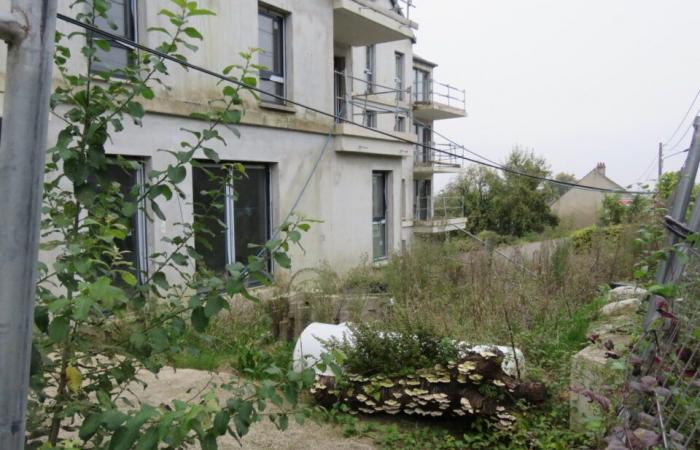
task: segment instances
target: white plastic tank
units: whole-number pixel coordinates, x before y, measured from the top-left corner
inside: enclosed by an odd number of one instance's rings
[[[347,340],[352,343],[352,332],[345,322],[338,325],[320,323],[316,322],[307,326],[298,338],[293,351],[293,362],[295,371],[300,372],[309,367],[315,367],[317,374],[322,375],[332,376],[333,372],[327,367],[325,371],[321,371],[316,367],[316,363],[320,361],[322,354],[329,352],[324,343],[333,339],[340,341]]]
[[[345,340],[353,344],[352,332],[347,323],[342,323],[338,325],[319,323],[315,322],[306,327],[296,342],[293,352],[293,366],[295,371],[300,372],[309,367],[315,367],[317,374],[329,376],[333,376],[333,372],[328,368],[324,371],[320,371],[315,365],[321,360],[321,356],[329,351],[324,343],[334,339],[341,342]],[[496,348],[505,355],[502,365],[503,372],[512,377],[518,377],[518,369],[521,376],[524,371],[524,355],[519,349],[515,348],[515,358],[512,347],[505,346],[485,345],[472,346],[463,342],[459,344],[465,351],[480,352],[491,351]]]

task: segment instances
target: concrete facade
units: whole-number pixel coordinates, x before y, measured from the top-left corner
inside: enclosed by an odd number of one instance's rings
[[[562,225],[576,229],[584,228],[590,226],[596,225],[600,217],[605,192],[596,191],[572,188],[551,205],[552,212],[559,218]],[[576,183],[582,185],[605,189],[623,190],[625,189],[606,176],[606,167],[601,162],[598,166]]]
[[[304,250],[292,249],[293,271],[327,262],[341,273],[373,255],[373,172],[382,171],[387,175],[387,254],[400,252],[413,238],[414,192],[414,145],[349,124],[335,124],[333,119],[298,106],[267,104],[249,95],[244,98],[246,111],[239,129],[240,138],[224,126],[219,130],[228,143],[212,145],[223,161],[261,164],[269,169],[270,230],[274,230],[290,212],[321,154],[320,162],[295,211],[319,222],[303,238]],[[243,63],[238,53],[259,47],[259,8],[269,8],[282,15],[284,22],[285,97],[332,114],[336,104],[337,78],[334,73],[335,58],[345,58],[344,80],[365,78],[365,45],[375,45],[374,84],[396,86],[396,52],[405,57],[404,97],[397,101],[397,92],[386,94],[364,95],[358,82],[343,96],[350,107],[345,112],[347,120],[362,123],[367,105],[379,112],[375,128],[415,142],[412,109],[414,24],[405,15],[405,4],[391,0],[268,0],[263,3],[253,0],[200,0],[200,6],[215,11],[218,15],[195,17],[194,24],[205,37],[197,54],[186,53],[190,62],[220,73],[227,65]],[[176,149],[188,135],[183,129],[202,129],[205,123],[189,118],[190,113],[207,111],[209,101],[221,97],[222,85],[214,78],[169,63],[170,75],[163,80],[171,89],[154,88],[156,99],[143,102],[147,112],[141,127],[125,123],[125,131],[113,134],[113,140],[106,149],[108,153],[142,158],[147,169],[163,170],[174,161],[172,156],[158,149]],[[187,178],[181,185],[186,200],[175,197],[160,204],[167,220],[154,219],[146,225],[149,253],[169,251],[163,239],[177,232],[177,223],[193,221],[193,195],[192,172],[189,168]],[[168,0],[135,0],[137,41],[154,49],[161,40],[147,30],[152,27],[169,27],[159,10],[173,6]],[[86,63],[79,58],[81,43],[76,38],[71,45],[73,71],[86,73]],[[63,124],[53,116],[50,123],[49,145],[53,145]],[[59,0],[60,12],[74,17],[77,13],[68,0]],[[78,30],[73,26],[59,20],[59,31],[67,34]],[[405,131],[395,131],[396,115],[405,116]],[[10,0],[0,0],[0,8],[9,9]],[[360,25],[367,33],[353,32]],[[4,68],[4,51],[0,56]],[[195,158],[206,159],[203,153]],[[454,117],[465,116],[464,111]]]

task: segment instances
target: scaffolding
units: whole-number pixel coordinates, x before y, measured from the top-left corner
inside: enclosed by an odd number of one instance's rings
[[[377,128],[376,120],[372,121],[372,117],[389,114],[394,116],[394,131],[406,132],[409,123],[412,119],[412,109],[410,104],[406,102],[406,98],[411,98],[411,88],[401,88],[397,79],[397,86],[391,87],[351,75],[344,71],[335,70],[335,112],[338,122],[348,119],[354,122],[358,122],[357,118],[361,117],[361,124]],[[386,98],[382,96],[392,96],[393,100],[379,101],[371,97]],[[403,130],[399,125],[403,119]]]
[[[466,110],[466,90],[455,87],[448,84],[439,82],[430,78],[422,82],[415,80],[413,99],[416,104],[438,104],[464,111]]]

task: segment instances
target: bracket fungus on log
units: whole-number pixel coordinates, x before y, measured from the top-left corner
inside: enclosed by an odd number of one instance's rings
[[[522,399],[536,404],[545,400],[544,384],[519,381],[505,373],[502,367],[504,354],[495,348],[489,351],[471,352],[444,367],[438,365],[431,369],[418,371],[416,374],[400,377],[346,375],[341,383],[337,383],[335,377],[323,374],[318,375],[311,392],[318,403],[327,407],[337,403],[345,404],[351,413],[377,414],[382,413],[393,415],[401,413],[412,416],[443,417],[483,416],[493,418],[500,426],[509,428],[516,418],[507,412],[507,407]]]

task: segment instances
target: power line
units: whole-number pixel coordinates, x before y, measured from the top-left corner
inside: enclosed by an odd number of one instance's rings
[[[693,127],[692,121],[686,129],[684,133],[681,137],[676,143],[676,144],[672,146],[668,151],[672,151],[679,147],[683,142],[685,138]],[[696,117],[699,113],[700,115],[700,110],[699,109],[696,113]]]
[[[650,171],[654,168],[658,161],[658,157],[656,155],[649,165],[642,173],[637,179],[637,182],[641,182],[646,181],[648,180],[644,179]]]
[[[671,154],[666,156],[663,158],[664,160],[681,154],[684,153],[688,152],[688,149],[685,149]]]
[[[680,122],[675,130],[671,136],[666,140],[664,145],[668,145],[674,138],[678,132],[681,128],[694,106],[700,96],[700,91],[699,89],[694,98]]]
[[[59,13],[58,18],[64,21],[125,45],[131,48],[144,51],[187,68],[197,71],[250,90],[305,109],[336,120],[341,121],[395,140],[434,151],[459,159],[511,174],[579,189],[619,194],[626,194],[647,195],[651,192],[639,191],[631,191],[615,189],[601,188],[562,181],[527,173],[498,164],[476,160],[468,157],[433,147],[397,136],[391,133],[368,126],[299,102],[288,99],[283,96],[267,92],[257,87],[250,86],[240,81],[159,51],[133,41],[127,38],[110,33],[92,25],[86,24],[66,15]]]

